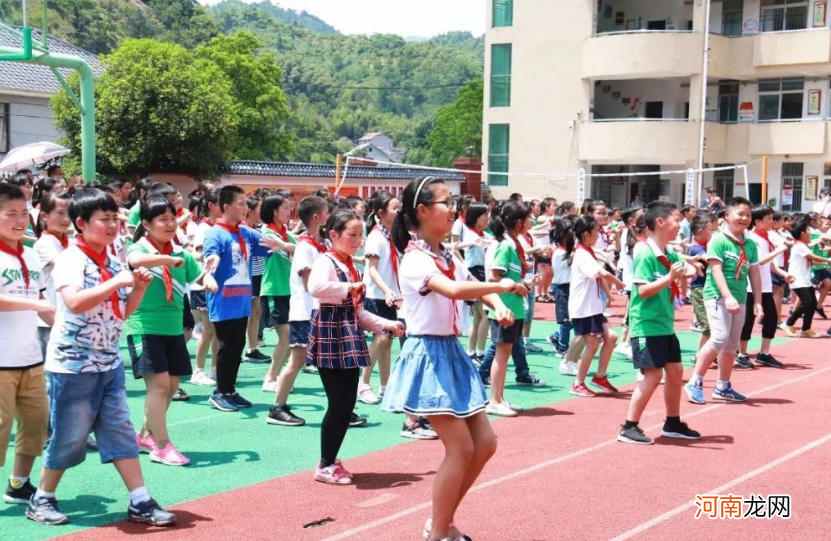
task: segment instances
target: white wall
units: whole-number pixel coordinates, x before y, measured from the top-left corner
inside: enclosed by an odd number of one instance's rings
[[[687,30],[688,22],[692,20],[693,12],[693,5],[685,5],[684,0],[603,0],[598,17],[599,32],[625,31],[627,20],[636,20],[636,29],[646,29],[648,21],[657,20],[667,20],[667,30]],[[622,25],[616,25],[615,16],[617,12],[624,12],[624,20]],[[613,15],[609,18],[603,17],[607,6],[611,6]]]
[[[33,98],[5,95],[0,95],[0,104],[9,103],[10,122],[9,148],[14,148],[21,145],[41,141],[49,141],[56,142],[60,134],[54,125],[52,112],[47,98]],[[0,157],[6,155],[0,153]]]
[[[660,101],[664,103],[663,118],[672,119],[684,119],[685,103],[690,101],[690,94],[689,81],[677,80],[639,80],[617,81],[602,81],[599,87],[594,87],[594,109],[599,118],[618,118],[645,117],[645,102]],[[633,114],[634,100],[639,100],[635,109],[638,114]],[[602,90],[603,86],[610,86],[611,90],[607,93]],[[623,104],[623,98],[630,98],[630,104]],[[620,96],[616,99],[612,97],[615,92],[620,92]]]

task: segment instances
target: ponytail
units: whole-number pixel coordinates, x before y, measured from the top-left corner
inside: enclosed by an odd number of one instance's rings
[[[427,176],[411,181],[406,187],[401,198],[402,206],[394,221],[391,237],[396,248],[403,253],[411,241],[411,231],[416,231],[420,225],[418,219],[417,210],[419,205],[428,205],[434,201],[435,197],[431,186],[444,181],[434,177]]]

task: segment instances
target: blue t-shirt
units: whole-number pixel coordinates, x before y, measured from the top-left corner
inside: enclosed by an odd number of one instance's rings
[[[704,287],[706,279],[706,272],[701,276],[696,275],[690,282],[690,288],[693,289],[700,288]],[[695,243],[689,248],[689,255],[692,257],[703,255],[706,255],[707,249]],[[707,265],[706,261],[701,263],[705,264],[704,265],[706,270]]]
[[[269,248],[260,245],[261,233],[244,226],[240,227],[247,247],[248,258],[243,258],[237,236],[216,225],[214,225],[205,235],[203,254],[205,258],[217,254],[221,260],[213,275],[219,288],[217,293],[206,292],[206,296],[210,321],[214,322],[249,317],[251,310],[252,284],[250,272],[250,257],[266,257],[270,255]]]

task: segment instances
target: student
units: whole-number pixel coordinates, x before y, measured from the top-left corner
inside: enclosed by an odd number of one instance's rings
[[[761,285],[756,244],[746,239],[745,232],[751,221],[751,204],[746,198],[736,197],[728,201],[724,218],[726,226],[713,236],[707,247],[708,266],[703,295],[711,337],[698,353],[694,372],[685,388],[690,401],[697,404],[706,404],[703,392],[703,376],[718,356],[719,375],[711,398],[721,400],[742,402],[747,399],[732,387],[730,379],[745,317],[748,279],[752,287],[754,312],[755,316],[762,316],[761,297]]]
[[[829,263],[831,259],[820,257],[812,252],[809,243],[821,241],[820,237],[811,242],[810,219],[803,219],[791,228],[790,232],[795,242],[790,254],[788,273],[794,277],[794,281],[790,284],[792,292],[798,297],[799,303],[788,318],[785,324],[785,332],[791,337],[818,338],[819,334],[811,329],[812,321],[817,305],[817,301],[813,286],[811,282],[810,266],[815,263]],[[795,327],[796,321],[801,317],[803,318],[802,330],[798,335]]]
[[[629,320],[634,366],[645,375],[633,392],[625,423],[618,434],[617,441],[646,445],[652,444],[653,440],[645,434],[639,425],[642,414],[666,372],[664,395],[666,418],[661,434],[665,437],[695,440],[702,436],[680,420],[680,406],[683,371],[680,343],[674,331],[675,304],[680,294],[680,281],[685,279],[685,265],[677,253],[667,245],[678,236],[680,214],[674,204],[659,201],[650,203],[645,214],[646,225],[652,233],[644,249],[639,251],[634,260]]]
[[[352,210],[343,209],[332,214],[325,224],[333,248],[314,262],[308,280],[308,288],[315,301],[310,324],[308,358],[317,366],[327,398],[328,406],[321,427],[321,455],[314,474],[314,480],[330,484],[348,484],[352,482],[352,474],[345,469],[337,457],[351,420],[357,396],[360,369],[369,365],[370,360],[362,327],[377,333],[385,329],[398,337],[404,335],[404,325],[397,321],[383,318],[363,309],[362,303],[366,286],[350,258],[363,242],[363,224]]]
[[[172,525],[175,521],[175,515],[164,510],[151,498],[145,485],[138,457],[138,447],[127,404],[124,370],[119,351],[119,341],[125,316],[129,317],[140,303],[152,278],[149,270],[141,268],[131,271],[123,269],[121,262],[108,254],[107,248],[119,233],[118,205],[110,195],[96,188],[84,187],[75,192],[68,209],[75,228],[80,232],[76,244],[63,251],[58,258],[52,274],[58,296],[55,324],[48,346],[46,366],[51,412],[52,436],[46,449],[39,488],[28,504],[26,517],[43,524],[56,525],[68,522],[68,517],[59,510],[55,492],[66,470],[85,461],[87,437],[94,429],[98,443],[101,462],[114,464],[130,494],[130,502],[127,513],[129,519],[158,526]]]
[[[48,409],[44,378],[43,357],[38,341],[38,324],[40,319],[50,326],[54,321],[54,306],[42,295],[47,285],[37,254],[22,243],[29,215],[24,194],[15,184],[0,184],[0,265],[4,279],[0,285],[0,338],[6,349],[0,360],[0,384],[4,390],[0,403],[0,466],[4,466],[13,424],[17,423],[14,464],[4,496],[5,503],[26,504],[36,491],[29,478],[36,458],[41,455],[47,434]]]
[[[554,247],[552,255],[552,265],[554,272],[554,290],[555,316],[558,327],[557,331],[549,337],[548,341],[554,346],[557,357],[564,358],[570,344],[571,332],[573,327],[568,310],[568,302],[570,294],[571,270],[565,249],[568,239],[572,237],[574,219],[573,215],[559,215],[555,221],[551,236]],[[559,370],[562,375],[577,375],[577,364],[564,359],[560,364]]]
[[[190,286],[191,311],[197,325],[201,325],[201,331],[198,336],[196,347],[196,366],[190,379],[190,383],[199,386],[216,387],[216,364],[219,345],[216,335],[215,328],[208,315],[207,299],[206,292],[201,284],[195,283]],[[198,209],[199,221],[194,231],[192,242],[190,249],[197,260],[204,260],[204,241],[207,233],[221,216],[218,203],[219,188],[213,188],[204,193],[199,202]],[[213,368],[211,375],[206,369],[207,356],[210,348]]]
[[[567,240],[565,251],[570,261],[571,275],[570,295],[568,304],[569,314],[574,328],[575,336],[582,336],[585,344],[585,350],[579,360],[576,378],[570,389],[570,394],[583,397],[593,397],[597,393],[586,386],[585,381],[593,358],[599,346],[598,335],[602,336],[604,340],[600,353],[598,368],[590,383],[606,392],[617,393],[618,391],[608,380],[606,372],[617,338],[603,313],[601,290],[608,292],[610,284],[622,289],[625,285],[613,275],[603,268],[592,247],[596,245],[599,234],[600,226],[596,219],[587,215],[576,219],[574,226],[574,235]],[[570,348],[579,348],[581,344],[575,341]]]
[[[14,177],[5,182],[19,188],[24,194],[28,214],[27,215],[28,222],[25,234],[22,239],[24,246],[28,247],[32,247],[37,239],[36,223],[37,211],[33,206],[32,202],[33,190],[33,182],[31,172],[28,170],[19,171]]]
[[[627,306],[625,310],[623,335],[614,351],[630,359],[632,354],[629,332],[628,301],[631,297],[634,273],[633,265],[636,246],[643,246],[648,236],[648,228],[643,217],[644,211],[642,207],[633,207],[624,212],[622,216],[624,227],[620,236],[620,247],[618,267],[624,287],[623,292],[627,299]]]
[[[298,215],[306,231],[298,239],[291,262],[290,277],[290,301],[288,309],[288,324],[289,330],[288,345],[291,352],[289,364],[282,369],[277,379],[275,402],[269,411],[266,423],[287,426],[301,426],[305,424],[305,420],[295,415],[287,402],[297,376],[306,363],[313,300],[308,289],[308,281],[312,266],[319,257],[327,252],[326,244],[320,233],[329,216],[327,200],[316,196],[309,196],[300,201],[298,208]],[[352,419],[357,423],[365,419],[356,417]]]
[[[789,248],[784,244],[775,246],[769,235],[774,225],[773,216],[774,212],[772,208],[767,205],[758,205],[752,208],[751,226],[752,230],[747,232],[746,237],[756,244],[759,260],[758,264],[761,284],[763,316],[762,325],[762,339],[760,351],[756,356],[756,364],[781,368],[785,366],[770,354],[771,341],[775,336],[777,328],[776,307],[773,297],[772,274],[771,269],[773,260]],[[749,369],[754,368],[747,351],[748,345],[756,319],[754,315],[752,306],[746,306],[745,320],[740,339],[740,351],[734,363],[736,368]],[[747,305],[752,301],[752,296],[748,295]],[[786,280],[792,279],[787,275]]]
[[[180,378],[191,374],[192,370],[181,316],[188,284],[202,277],[202,270],[195,257],[172,242],[177,230],[175,206],[165,197],[149,196],[140,204],[141,219],[127,257],[130,268],[144,268],[149,270],[153,278],[139,306],[126,320],[126,330],[128,350],[131,357],[133,374],[136,379],[143,379],[147,390],[145,402],[145,417],[141,429],[136,436],[139,450],[149,453],[151,461],[173,466],[185,466],[191,461],[177,449],[170,439],[167,426],[167,411],[173,396],[179,387]],[[210,278],[206,287],[210,290],[216,289]]]
[[[263,276],[261,294],[270,313],[270,321],[277,333],[278,341],[272,353],[271,364],[263,382],[263,391],[274,393],[277,389],[277,375],[289,357],[289,311],[291,291],[290,284],[292,260],[297,244],[296,238],[288,232],[287,226],[291,213],[291,202],[279,194],[267,195],[261,204],[260,217],[263,224],[262,231],[264,235],[279,238],[286,246],[284,250],[276,252],[266,260]],[[273,310],[269,307],[273,303]]]
[[[772,283],[774,301],[776,308],[777,328],[782,328],[781,321],[781,310],[788,281],[794,280],[787,272],[787,267],[786,263],[788,256],[788,250],[778,255],[771,261]],[[789,249],[793,244],[792,238],[786,238],[782,231],[784,219],[784,214],[778,211],[774,211],[773,220],[774,224],[768,235],[772,243],[777,247],[787,242]]]
[[[711,332],[704,302],[704,287],[706,282],[707,246],[712,237],[711,224],[711,215],[700,213],[692,220],[691,227],[692,243],[689,250],[690,259],[701,262],[705,267],[703,271],[696,274],[689,283],[691,301],[697,327],[693,330],[698,330],[701,334],[697,351],[701,350],[706,342],[710,339]],[[695,356],[692,363],[695,364]]]
[[[485,413],[486,393],[475,367],[457,339],[460,331],[457,300],[481,299],[494,310],[495,320],[508,328],[512,324],[513,312],[507,309],[496,293],[507,293],[516,289],[516,283],[506,278],[494,283],[470,281],[462,266],[442,244],[452,225],[454,214],[450,191],[443,182],[431,176],[410,183],[404,191],[401,211],[394,225],[393,236],[397,248],[405,253],[402,263],[401,287],[404,304],[407,308],[409,337],[394,367],[382,406],[383,410],[427,416],[445,447],[445,457],[437,473],[433,488],[432,515],[425,525],[424,536],[427,540],[463,539],[463,535],[454,525],[454,516],[462,500],[496,449],[496,439]],[[410,231],[415,231],[416,240],[411,242]]]
[[[250,260],[251,264],[252,295],[251,300],[251,314],[248,321],[247,332],[247,339],[248,347],[246,351],[246,358],[253,362],[268,362],[272,359],[258,350],[259,341],[262,336],[260,326],[262,319],[262,306],[260,300],[265,263],[266,258],[258,256],[252,256]],[[248,210],[243,224],[254,230],[260,230],[261,226],[260,216],[262,199],[258,197],[247,197],[246,202]]]
[[[366,288],[366,297],[364,301],[364,309],[381,318],[394,321],[398,320],[397,308],[402,304],[399,286],[400,255],[394,247],[391,237],[392,225],[401,205],[400,200],[385,190],[375,191],[370,201],[370,212],[366,222],[367,234],[364,253],[367,264],[367,271],[363,278]],[[383,331],[374,334],[373,342],[369,348],[370,364],[362,370],[361,381],[358,386],[358,397],[364,404],[376,404],[382,399],[389,377],[391,361],[392,335]],[[378,365],[380,384],[377,396],[372,389],[370,379],[376,362]]]
[[[222,216],[206,234],[204,244],[204,258],[219,258],[212,273],[218,287],[216,292],[208,291],[207,298],[209,317],[215,328],[219,346],[216,362],[217,374],[217,386],[209,398],[210,405],[221,411],[231,412],[252,406],[251,402],[241,396],[235,387],[246,339],[247,322],[251,308],[252,283],[249,272],[249,256],[270,256],[270,249],[280,249],[284,244],[271,237],[265,237],[259,232],[241,225],[248,210],[245,192],[239,186],[227,185],[219,189],[218,204]]]
[[[485,231],[488,225],[488,207],[483,203],[472,203],[467,209],[463,236],[466,240],[456,247],[464,250],[464,266],[471,275],[481,282],[487,282],[485,270],[485,251],[493,240],[492,236]],[[472,305],[473,315],[471,328],[468,339],[468,348],[467,353],[474,362],[481,362],[484,358],[489,329],[489,320],[480,300],[469,301]]]
[[[812,279],[812,283],[817,289],[819,294],[818,296],[816,312],[822,319],[828,319],[823,308],[825,299],[831,289],[831,273],[829,270],[829,265],[825,263],[819,262],[811,265]],[[820,257],[827,258],[831,257],[831,240],[822,237],[828,233],[831,222],[828,218],[818,216],[815,221],[817,228],[812,227],[811,236],[811,240],[817,243],[812,246],[812,253]]]
[[[530,233],[530,227],[516,237],[523,249],[525,257],[525,273],[524,278],[527,283],[532,286],[528,294],[523,298],[524,316],[522,334],[522,342],[527,353],[540,353],[544,350],[529,340],[535,313],[536,299],[536,288],[541,280],[541,275],[536,273],[538,263],[540,259],[550,266],[551,249],[548,245],[539,243]]]

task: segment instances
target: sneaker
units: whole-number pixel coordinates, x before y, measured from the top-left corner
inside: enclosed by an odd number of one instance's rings
[[[632,359],[633,355],[631,344],[632,343],[622,342],[615,347],[614,352],[619,354],[629,359]]]
[[[575,381],[572,385],[570,389],[569,394],[582,397],[593,397],[597,394],[590,389],[583,383],[579,383]]]
[[[359,427],[363,426],[367,424],[367,419],[358,415],[353,412],[349,423],[349,427]]]
[[[174,514],[164,510],[155,500],[151,499],[135,505],[131,503],[128,508],[127,514],[130,521],[146,523],[156,526],[166,526],[174,524],[176,520]]]
[[[305,420],[295,415],[291,411],[291,407],[287,405],[274,405],[269,408],[269,412],[266,420],[268,424],[287,426],[301,426],[305,425]]]
[[[174,395],[171,399],[173,401],[186,401],[190,400],[190,397],[186,391],[185,391],[180,387],[179,387]]]
[[[257,347],[266,347],[267,344],[263,338],[259,338],[257,343]]]
[[[491,386],[491,380],[490,376],[486,376],[482,377],[483,386],[486,388],[490,388]]]
[[[336,459],[334,463],[334,465],[340,468],[341,469],[341,473],[351,480],[352,478],[353,480],[353,474],[344,468],[342,461],[340,459]]]
[[[505,417],[516,417],[518,414],[505,403],[489,403],[486,407],[486,413],[490,415],[500,416]]]
[[[714,389],[712,394],[712,398],[722,400],[736,402],[742,402],[746,401],[746,397],[742,395],[733,389],[731,384],[729,382],[726,389],[720,390],[718,388]]]
[[[234,393],[230,394],[229,398],[232,403],[236,405],[238,409],[249,408],[253,406],[251,402],[245,399],[238,393],[234,392]]]
[[[314,365],[305,364],[301,370],[305,373],[310,374],[317,374],[319,373],[317,367]]]
[[[40,524],[49,525],[60,525],[65,524],[70,521],[67,516],[61,512],[56,499],[43,497],[37,498],[33,497],[28,503],[25,512],[26,517]]]
[[[352,479],[348,471],[340,465],[336,463],[324,468],[315,468],[314,480],[323,483],[335,485],[344,485],[352,483]]]
[[[637,425],[627,428],[623,425],[616,439],[621,442],[643,445],[650,445],[654,443],[652,439],[645,435],[642,429]]]
[[[91,434],[87,439],[86,445],[86,449],[92,451],[98,451],[98,446],[97,442]]]
[[[800,332],[799,337],[804,338],[817,338],[821,335],[815,331],[811,329],[808,330]]]
[[[261,352],[256,348],[246,353],[246,357],[249,361],[260,362],[266,362],[266,361],[270,362],[271,358]]]
[[[792,337],[798,337],[797,331],[795,326],[790,326],[786,324],[784,327],[784,331],[787,336]]]
[[[777,324],[776,327],[779,330],[785,330],[785,325],[781,322]]]
[[[556,334],[550,334],[546,339],[547,342],[553,347],[554,347],[556,351],[559,347],[559,340]]]
[[[751,369],[755,368],[748,355],[739,354],[736,358],[734,362],[734,368],[743,369]]]
[[[528,375],[518,376],[515,380],[517,384],[521,386],[542,387],[546,387],[546,382],[537,378],[531,374],[526,374]]]
[[[511,409],[517,413],[525,411],[524,407],[505,400],[503,403]]]
[[[190,383],[194,385],[200,386],[204,386],[215,387],[216,383],[215,379],[212,379],[208,374],[201,370],[195,370],[190,378]]]
[[[706,404],[706,400],[704,396],[703,389],[703,385],[697,385],[690,381],[684,386],[684,390],[685,390],[688,396],[689,401],[695,404]]]
[[[28,478],[24,484],[17,481],[10,480],[4,495],[4,502],[12,504],[28,504],[31,499],[37,491]]]
[[[578,372],[578,367],[577,363],[568,361],[562,361],[559,366],[559,370],[561,374],[571,376],[576,376]]]
[[[555,353],[555,357],[558,358],[563,358],[565,357],[567,352],[565,351],[556,350]]]
[[[144,437],[140,431],[136,435],[137,444],[140,452],[147,453],[152,453],[157,447],[155,439],[153,435],[148,432]]]
[[[208,400],[213,407],[224,412],[231,412],[238,411],[239,407],[230,399],[230,395],[226,395],[215,391],[211,393],[211,394]]]
[[[610,383],[607,377],[599,378],[596,375],[592,377],[591,383],[607,392],[612,393],[619,393],[618,389]]]
[[[277,392],[278,384],[277,380],[273,381],[264,381],[262,385],[262,391],[265,392],[273,392],[271,393]]]
[[[531,353],[542,353],[544,350],[540,347],[533,343],[529,341],[524,344],[526,352]]]
[[[663,437],[675,438],[680,439],[697,440],[701,438],[701,434],[694,430],[690,429],[688,425],[684,422],[674,423],[665,422],[664,426],[661,433]]]
[[[160,449],[158,447],[150,453],[150,461],[172,466],[186,466],[192,461],[178,451],[178,449],[169,441],[164,448]]]
[[[701,324],[697,321],[695,321],[690,327],[690,331],[699,333],[703,332],[703,328]]]
[[[817,308],[815,311],[822,319],[827,320],[828,318],[825,313],[823,308]]]
[[[770,354],[758,353],[756,359],[756,364],[770,367],[779,368],[784,368],[784,364],[777,360]]]
[[[358,388],[358,396],[359,400],[365,404],[372,405],[378,404],[379,400],[372,390],[372,386],[364,384],[360,384]]]
[[[420,417],[414,425],[408,425],[406,421],[404,423],[400,435],[401,437],[422,440],[430,440],[437,439],[438,435],[434,430],[426,428],[422,423]]]

